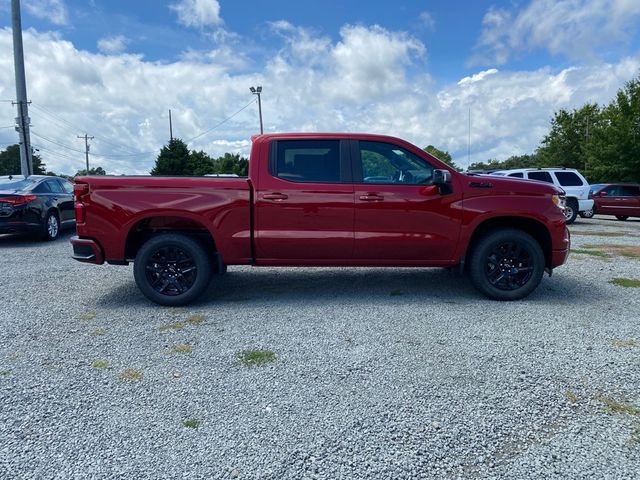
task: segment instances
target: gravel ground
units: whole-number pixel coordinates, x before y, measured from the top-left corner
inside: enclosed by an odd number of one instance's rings
[[[637,478],[640,466],[640,290],[610,284],[615,277],[640,279],[640,219],[623,222],[598,216],[590,220],[579,219],[571,228],[574,254],[526,300],[507,304],[486,300],[464,278],[440,269],[274,269],[230,268],[227,275],[217,279],[204,299],[188,308],[164,308],[149,303],[135,287],[131,267],[81,265],[70,259],[69,235],[53,244],[0,235],[0,478],[394,478]],[[261,366],[245,366],[237,354],[248,349],[274,351],[276,360]]]

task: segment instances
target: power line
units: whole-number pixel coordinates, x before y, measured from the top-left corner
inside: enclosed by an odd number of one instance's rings
[[[189,143],[196,139],[201,137],[207,134],[216,129],[225,123],[233,118],[251,105],[257,101],[252,99],[249,103],[230,116],[226,118],[211,128],[185,141],[185,143]]]
[[[35,136],[51,143],[67,149],[68,150],[73,151],[79,153],[85,153],[84,151],[74,148],[56,141],[42,135],[41,135],[34,132],[31,133]]]

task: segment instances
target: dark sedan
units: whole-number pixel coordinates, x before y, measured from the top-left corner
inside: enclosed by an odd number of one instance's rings
[[[75,226],[75,219],[73,189],[73,184],[65,179],[57,177],[33,175],[26,178],[19,176],[0,177],[0,234],[13,233],[34,233],[46,240],[56,240],[62,228]]]

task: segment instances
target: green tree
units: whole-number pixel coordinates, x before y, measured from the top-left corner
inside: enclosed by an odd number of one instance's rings
[[[429,145],[423,149],[423,150],[430,154],[434,156],[443,162],[449,165],[460,172],[462,169],[458,167],[452,159],[451,154],[447,151],[443,151],[432,145]]]
[[[80,170],[75,174],[75,176],[98,175],[107,175],[106,171],[101,167],[99,165],[98,167],[92,168],[89,169],[88,174],[86,169]]]
[[[207,154],[203,151],[192,151],[189,155],[185,175],[194,176],[202,176],[208,174],[215,173],[214,160]]]
[[[158,157],[154,167],[151,171],[151,175],[177,176],[190,175],[189,170],[189,151],[187,146],[181,139],[171,139],[167,145],[162,148]]]
[[[520,168],[532,168],[540,166],[540,162],[537,156],[525,154],[526,155],[514,155],[502,161],[498,161],[497,159],[491,159],[487,162],[477,162],[473,163],[469,166],[469,170],[502,170]]]
[[[596,128],[591,133],[587,147],[586,172],[589,179],[593,182],[620,181],[640,182],[640,77],[627,83],[623,88],[618,91],[616,96],[603,110],[601,114],[601,120]]]
[[[602,122],[601,108],[596,104],[587,103],[578,109],[570,111],[562,109],[555,113],[551,123],[551,130],[544,138],[536,153],[541,166],[563,166],[584,171],[586,166],[587,146],[589,138],[595,131],[599,129]]]
[[[214,162],[214,169],[213,173],[224,174],[235,174],[241,176],[247,176],[248,172],[248,159],[242,157],[238,154],[225,153],[223,156],[217,158]]]
[[[0,175],[21,175],[20,148],[18,144],[8,146],[4,151],[0,151]],[[38,154],[32,155],[33,161],[33,174],[40,175],[46,174],[46,166]]]

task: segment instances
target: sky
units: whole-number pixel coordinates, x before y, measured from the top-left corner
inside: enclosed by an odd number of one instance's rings
[[[640,0],[547,0],[447,1],[275,0],[265,1],[233,0],[22,0],[22,24],[33,144],[51,172],[71,174],[84,167],[84,142],[78,135],[92,135],[90,163],[114,174],[148,174],[160,149],[169,139],[169,109],[172,113],[174,136],[186,141],[192,150],[203,150],[215,157],[230,152],[249,155],[252,134],[260,133],[257,100],[248,87],[261,85],[264,132],[319,131],[362,132],[395,135],[422,147],[430,144],[450,152],[458,166],[533,152],[548,131],[552,115],[560,109],[577,108],[587,102],[606,104],[626,82],[640,75]],[[11,0],[0,0],[0,149],[17,142],[14,121],[15,80],[12,51]]]

